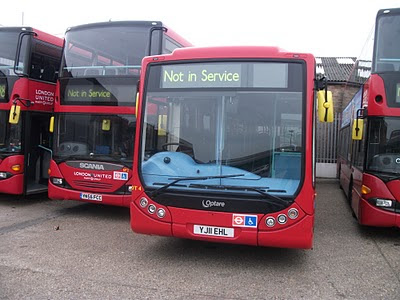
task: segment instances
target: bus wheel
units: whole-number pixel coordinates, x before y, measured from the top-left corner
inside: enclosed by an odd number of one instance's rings
[[[348,191],[347,199],[350,206],[351,208],[352,206],[352,189],[353,183],[351,178]]]
[[[349,189],[347,198],[351,211],[353,218],[357,219],[357,216],[356,216],[354,211],[352,207],[352,191],[353,185],[352,178],[349,185]]]
[[[341,175],[340,177],[341,173],[341,166],[339,165],[338,175],[339,181],[339,187],[342,191],[343,189],[343,187],[341,183]]]

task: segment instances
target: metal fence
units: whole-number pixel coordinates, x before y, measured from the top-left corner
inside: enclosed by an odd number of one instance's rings
[[[322,123],[317,120],[316,139],[316,163],[337,163],[337,147],[339,139],[339,133],[341,117],[341,113],[335,113],[334,117],[334,121],[331,123]]]

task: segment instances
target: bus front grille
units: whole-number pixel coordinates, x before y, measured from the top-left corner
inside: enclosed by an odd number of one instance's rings
[[[80,180],[77,180],[73,181],[74,185],[85,188],[93,188],[105,190],[110,190],[113,188],[112,184],[99,182],[91,182]]]

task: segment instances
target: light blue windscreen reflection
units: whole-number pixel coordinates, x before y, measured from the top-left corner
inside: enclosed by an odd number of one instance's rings
[[[257,188],[273,194],[285,196],[294,195],[299,185],[302,174],[301,169],[303,157],[303,129],[302,102],[303,96],[301,92],[277,92],[217,91],[203,92],[186,90],[185,92],[177,92],[147,93],[143,134],[142,176],[146,186],[156,188],[169,183],[174,179],[185,177],[204,176],[241,175],[236,177],[210,179],[206,182],[192,181],[182,181],[173,186],[174,189],[195,189],[190,184],[203,183],[208,185],[247,186]]]

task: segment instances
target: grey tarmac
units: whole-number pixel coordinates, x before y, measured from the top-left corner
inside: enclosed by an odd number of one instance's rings
[[[393,228],[374,228],[360,227],[352,216],[343,194],[335,180],[318,181],[315,225],[314,248],[310,250],[267,248],[222,244],[136,234],[131,231],[129,221],[129,209],[70,201],[60,201],[48,200],[44,194],[24,199],[4,195],[0,196],[0,299],[213,299],[400,299],[400,230]]]

